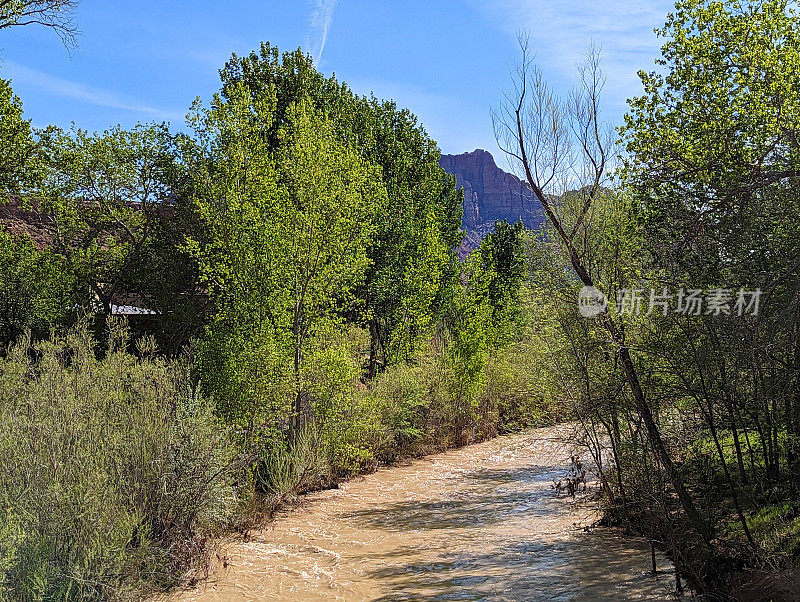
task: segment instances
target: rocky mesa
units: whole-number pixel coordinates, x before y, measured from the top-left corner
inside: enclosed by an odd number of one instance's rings
[[[499,168],[489,151],[478,149],[471,152],[454,155],[442,155],[440,165],[445,171],[456,176],[458,186],[464,189],[462,226],[466,233],[464,242],[458,253],[463,257],[480,244],[483,237],[492,230],[495,220],[505,220],[511,223],[521,220],[527,229],[536,229],[542,224],[544,217],[541,205],[527,184],[514,175]]]

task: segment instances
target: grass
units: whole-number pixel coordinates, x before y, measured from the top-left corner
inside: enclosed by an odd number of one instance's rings
[[[765,506],[757,509],[748,516],[748,525],[755,539],[759,545],[761,554],[774,562],[779,559],[796,563],[800,558],[800,516],[798,516],[789,502]],[[740,532],[741,526],[737,523],[732,523],[729,528]]]

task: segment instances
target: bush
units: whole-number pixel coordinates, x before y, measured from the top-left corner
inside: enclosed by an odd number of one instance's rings
[[[341,479],[370,470],[375,464],[375,453],[380,444],[382,429],[379,410],[367,393],[367,388],[361,381],[362,372],[361,353],[368,344],[368,333],[362,329],[351,326],[313,341],[309,364],[314,366],[304,374],[305,387],[312,401],[312,415],[318,435],[319,445],[330,469],[330,478]]]
[[[289,444],[275,443],[262,453],[256,471],[257,482],[262,493],[277,498],[277,503],[289,496],[320,487],[327,483],[330,477],[330,468],[320,451],[320,447],[316,429],[307,427],[297,433]]]
[[[490,412],[496,412],[494,419],[498,433],[516,432],[529,428],[553,424],[563,419],[558,410],[556,401],[548,393],[548,387],[544,380],[551,377],[551,372],[544,367],[545,359],[536,347],[527,340],[523,340],[496,354],[488,361],[486,368],[486,383],[481,393],[480,406]]]
[[[47,336],[51,327],[65,322],[75,304],[76,277],[66,260],[49,250],[37,250],[32,240],[26,236],[15,237],[0,229],[0,345],[6,345],[20,336],[27,330],[39,337]]]
[[[535,366],[536,356],[519,345],[503,350],[497,350],[479,370],[479,375],[465,386],[463,376],[448,351],[431,344],[420,352],[414,362],[391,367],[376,379],[368,394],[373,406],[380,410],[383,439],[377,454],[381,460],[389,462],[403,456],[421,455],[483,440],[502,432],[522,429],[548,422],[549,418],[542,409],[543,400],[535,381],[529,377],[528,369]]]
[[[106,599],[174,585],[183,571],[204,561],[210,535],[232,517],[238,503],[232,478],[237,474],[235,457],[225,429],[214,418],[206,402],[190,390],[184,365],[148,356],[153,344],[140,345],[144,359],[125,353],[126,335],[120,325],[111,325],[106,356],[97,360],[87,327],[82,327],[62,338],[34,344],[27,338],[10,348],[6,358],[0,361],[0,514],[0,593],[19,600]]]

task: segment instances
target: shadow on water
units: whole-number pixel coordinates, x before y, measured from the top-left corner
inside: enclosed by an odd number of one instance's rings
[[[530,465],[521,468],[476,470],[456,473],[460,488],[442,500],[426,501],[405,500],[338,515],[341,519],[351,521],[362,527],[382,529],[389,532],[420,533],[420,538],[375,555],[378,568],[368,571],[366,577],[391,585],[388,591],[380,600],[573,600],[626,599],[667,600],[669,575],[663,573],[659,582],[648,577],[649,551],[637,542],[625,541],[607,534],[581,532],[570,524],[570,502],[550,488],[552,480],[562,478],[565,473],[550,466]],[[432,544],[426,532],[442,532],[437,544]]]
[[[593,535],[557,541],[537,539],[527,542],[519,542],[486,552],[461,552],[443,555],[435,561],[388,566],[371,572],[369,576],[391,584],[391,590],[379,600],[623,600],[631,599],[654,600],[670,600],[668,592],[672,577],[670,572],[662,573],[656,581],[643,569],[647,561],[644,552],[611,538]],[[641,568],[632,571],[631,554],[641,558]],[[404,550],[400,555],[413,554],[413,550]]]
[[[183,600],[227,601],[231,599],[270,600],[539,600],[572,601],[595,600],[667,600],[674,579],[665,558],[658,560],[664,571],[655,580],[649,573],[650,547],[639,541],[618,538],[605,531],[585,533],[574,525],[588,524],[597,508],[587,500],[576,502],[553,489],[553,480],[563,480],[571,449],[556,441],[558,426],[503,438],[437,456],[394,469],[383,470],[334,491],[319,492],[306,507],[280,517],[249,541],[239,543],[228,550],[229,566],[217,582],[201,591],[187,592]]]
[[[457,478],[464,485],[455,494],[451,491],[446,499],[429,501],[407,500],[340,514],[338,518],[354,521],[365,526],[390,530],[432,530],[469,529],[507,521],[516,514],[523,514],[527,517],[547,517],[553,514],[555,505],[562,503],[549,486],[553,478],[559,478],[563,473],[550,467],[530,466],[523,468],[507,469],[489,469],[458,473]]]
[[[482,469],[468,472],[463,475],[464,478],[480,483],[515,484],[550,482],[554,478],[561,478],[564,474],[563,470],[554,469],[552,466],[547,466],[531,465],[531,466],[511,468],[507,469]]]

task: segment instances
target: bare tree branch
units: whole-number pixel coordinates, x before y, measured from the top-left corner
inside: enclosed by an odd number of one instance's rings
[[[76,38],[80,33],[73,19],[79,0],[0,0],[0,30],[18,26],[38,25],[52,29],[59,36],[66,47],[71,48],[77,45]]]
[[[519,36],[521,59],[511,71],[514,93],[505,96],[505,101],[495,113],[495,131],[501,148],[515,149],[508,154],[517,160],[517,170],[522,172],[569,256],[572,267],[584,286],[594,286],[587,263],[580,253],[573,238],[601,191],[612,146],[610,137],[602,133],[599,99],[605,80],[600,69],[599,51],[590,48],[585,65],[579,68],[580,82],[567,103],[563,103],[549,90],[532,61],[529,35],[523,31]],[[599,317],[616,350],[638,413],[646,428],[648,440],[658,460],[665,469],[690,523],[708,545],[714,535],[712,528],[699,512],[671,457],[644,392],[638,371],[625,340],[624,327],[605,311]],[[576,190],[584,196],[571,229],[566,225],[564,212],[559,210],[557,203],[564,205],[569,194],[574,194]],[[562,189],[553,190],[553,185],[561,183]]]

